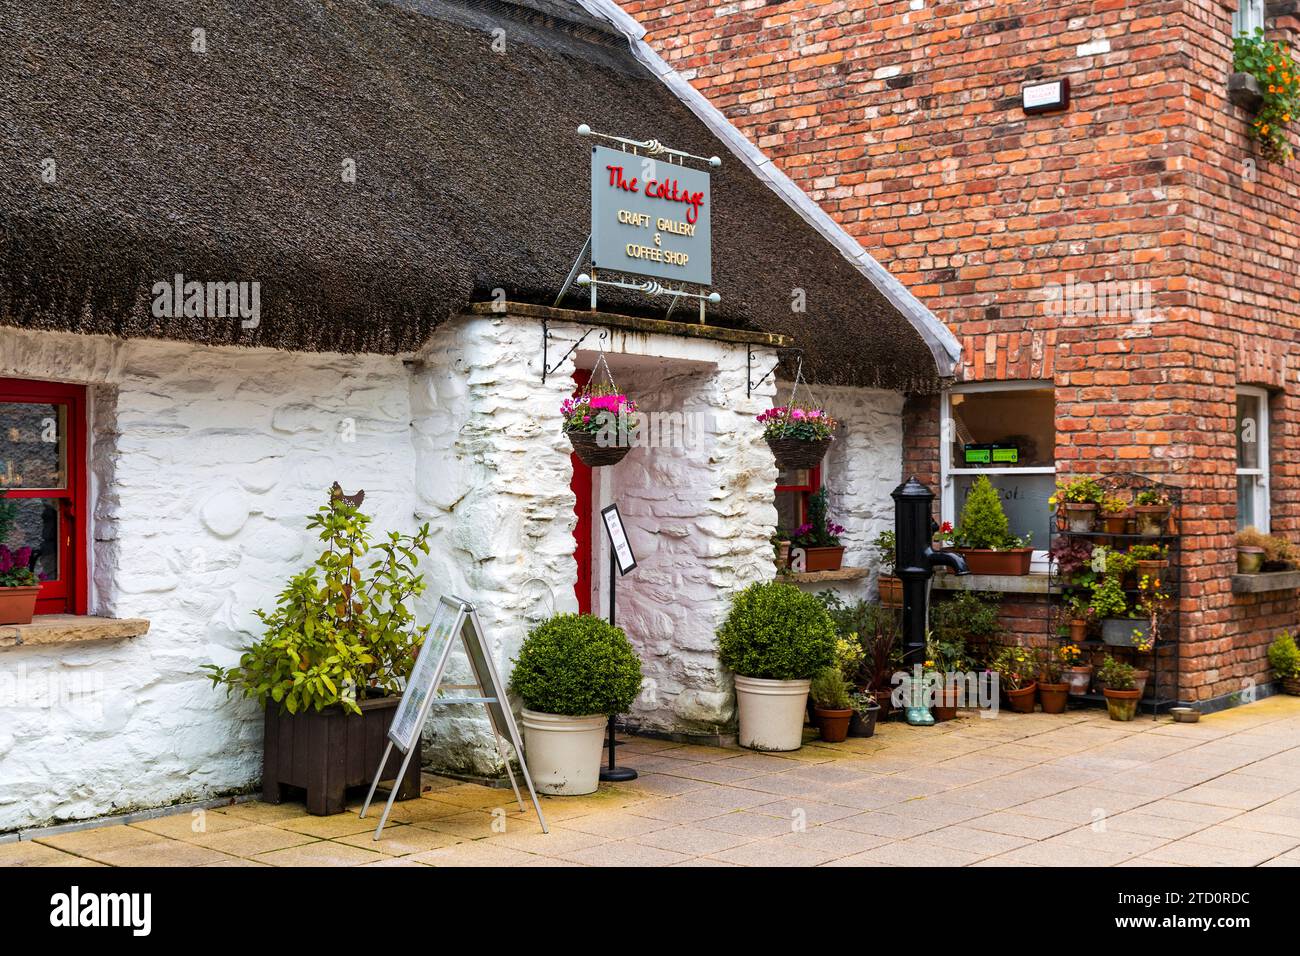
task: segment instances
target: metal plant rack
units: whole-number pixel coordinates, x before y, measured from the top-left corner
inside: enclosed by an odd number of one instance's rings
[[[1096,668],[1106,652],[1140,666],[1141,657],[1149,657],[1151,676],[1139,705],[1154,717],[1162,711],[1179,704],[1180,650],[1180,609],[1182,593],[1181,528],[1181,489],[1134,473],[1114,473],[1095,476],[1097,481],[1107,494],[1122,492],[1132,496],[1143,490],[1159,490],[1167,496],[1170,506],[1164,534],[1153,536],[1134,533],[1110,534],[1103,531],[1070,532],[1055,517],[1049,526],[1048,549],[1059,538],[1078,538],[1126,552],[1134,544],[1155,544],[1167,546],[1167,564],[1161,580],[1161,591],[1169,595],[1168,607],[1162,618],[1159,638],[1148,652],[1131,647],[1108,645],[1097,637],[1074,643],[1068,636],[1069,616],[1065,609],[1065,598],[1089,588],[1067,584],[1060,575],[1055,562],[1050,563],[1047,623],[1049,647],[1075,643],[1083,649],[1087,661]],[[1105,705],[1104,694],[1090,692],[1069,697],[1072,703]],[[1126,596],[1131,602],[1139,592],[1134,588],[1125,588]]]

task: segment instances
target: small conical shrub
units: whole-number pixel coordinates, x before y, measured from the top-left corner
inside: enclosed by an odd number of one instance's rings
[[[976,479],[965,502],[956,536],[961,546],[973,549],[1000,549],[1013,546],[1015,542],[1009,532],[1009,525],[998,494],[986,476],[980,475]]]

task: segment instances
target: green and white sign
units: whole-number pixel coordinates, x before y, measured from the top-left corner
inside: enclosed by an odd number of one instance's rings
[[[592,262],[594,270],[604,269],[665,280],[671,282],[711,286],[711,197],[709,172],[604,146],[592,147]]]

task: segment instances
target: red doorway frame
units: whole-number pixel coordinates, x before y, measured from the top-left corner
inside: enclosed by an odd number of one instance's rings
[[[580,613],[590,614],[592,607],[592,591],[593,471],[575,453],[571,455],[572,468],[571,489],[575,496],[575,513],[577,521],[574,531],[575,545],[574,555],[577,568],[575,592]],[[591,373],[587,370],[578,369],[574,371],[575,395],[588,383]]]
[[[9,498],[44,498],[58,500],[63,537],[59,544],[62,580],[42,583],[36,606],[36,614],[69,613],[83,615],[87,612],[88,594],[86,515],[87,511],[86,450],[86,391],[84,386],[62,383],[0,378],[0,402],[12,403],[56,404],[66,406],[67,437],[65,490],[59,491],[40,489],[7,489]]]

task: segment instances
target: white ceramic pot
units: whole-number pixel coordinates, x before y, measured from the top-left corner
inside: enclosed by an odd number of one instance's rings
[[[745,677],[736,674],[734,681],[737,696],[739,727],[738,739],[741,746],[762,751],[792,751],[800,748],[810,680],[775,680]]]
[[[608,717],[600,714],[574,717],[549,714],[522,709],[527,764],[536,789],[540,792],[553,795],[578,795],[596,792],[598,785],[603,742]]]

